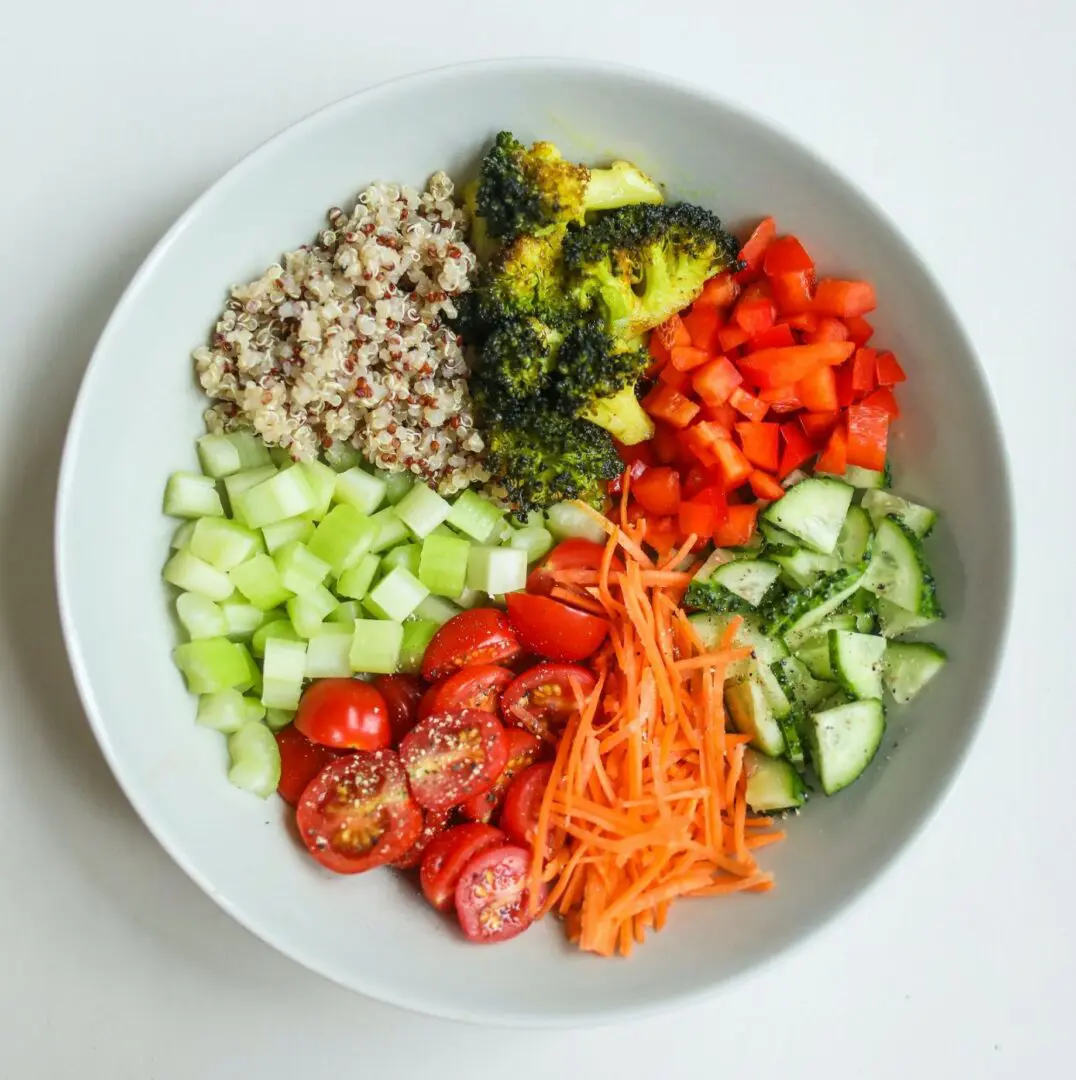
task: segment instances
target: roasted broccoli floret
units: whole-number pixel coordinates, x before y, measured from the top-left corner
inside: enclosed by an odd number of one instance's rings
[[[652,328],[693,302],[707,279],[720,272],[738,266],[738,244],[712,212],[692,204],[681,203],[665,205],[632,205],[603,213],[585,225],[569,225],[563,245],[564,259],[581,305],[591,298],[601,305],[613,333],[623,336],[633,336]]]
[[[488,451],[486,463],[495,483],[503,487],[518,519],[523,519],[531,512],[565,500],[580,499],[601,507],[607,495],[606,483],[621,473],[622,465],[609,433],[587,421],[539,407],[518,408],[509,415],[502,415],[493,410],[483,418]]]
[[[534,316],[549,324],[555,324],[575,315],[577,299],[568,290],[562,253],[564,229],[541,235],[519,235],[507,243],[484,269],[477,282],[477,291],[480,317],[490,327],[512,318]]]
[[[508,319],[496,324],[481,346],[479,367],[472,378],[472,384],[478,388],[488,401],[503,402],[502,409],[509,404],[533,400],[547,388],[562,340],[560,331],[532,317]]]
[[[510,237],[523,233],[533,233],[555,225],[583,220],[586,211],[613,208],[640,202],[659,203],[663,200],[661,191],[647,176],[628,162],[615,162],[609,169],[593,169],[565,160],[553,143],[537,142],[528,151],[510,132],[501,132],[483,159],[475,205],[490,237]]]

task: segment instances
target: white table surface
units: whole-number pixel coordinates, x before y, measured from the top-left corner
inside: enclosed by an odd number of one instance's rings
[[[4,391],[0,398],[0,1076],[5,1080],[281,1077],[325,1075],[470,1077],[474,1075],[636,1077],[717,1073],[746,1077],[1069,1076],[1076,961],[1072,703],[1074,580],[1071,551],[1076,521],[1067,489],[1076,459],[1076,357],[1071,346],[1076,257],[1073,205],[1076,6],[1068,0],[891,0],[764,3],[411,0],[400,9],[364,0],[314,0],[306,6],[276,0],[35,2],[6,6],[0,50],[0,318]],[[245,152],[314,108],[384,78],[451,61],[522,53],[600,56],[688,76],[781,121],[862,185],[901,225],[934,267],[967,323],[1001,407],[1016,475],[1020,538],[1016,612],[1002,681],[972,756],[928,831],[852,913],[793,955],[700,1005],[629,1027],[531,1035],[454,1026],[381,1006],[328,984],[275,953],[232,922],[175,867],[134,816],[99,755],[72,688],[55,615],[50,547],[55,476],[67,415],[94,341],[134,269],[179,211]]]

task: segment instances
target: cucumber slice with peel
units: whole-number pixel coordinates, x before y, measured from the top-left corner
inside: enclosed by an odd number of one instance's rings
[[[721,566],[713,572],[710,581],[721,586],[754,607],[758,607],[763,601],[774,585],[782,570],[775,562],[759,559],[734,560]]]
[[[831,629],[828,634],[828,645],[830,666],[839,685],[855,698],[880,700],[882,696],[882,680],[883,660],[886,650],[886,639],[879,636]]]
[[[885,728],[885,715],[881,701],[872,699],[856,701],[809,714],[807,728],[812,760],[824,792],[828,795],[835,794],[852,783],[862,774],[873,759],[881,743]]]
[[[862,582],[864,588],[918,616],[937,618],[942,614],[937,601],[934,581],[923,554],[921,543],[911,530],[892,517],[886,517],[877,524],[870,567]]]
[[[923,688],[948,663],[946,653],[936,646],[923,642],[890,642],[885,653],[883,673],[883,681],[886,688],[898,704],[905,704],[913,700]]]
[[[869,514],[861,506],[851,506],[849,510],[837,540],[834,554],[843,563],[853,565],[863,563],[869,559],[873,529]]]
[[[772,562],[778,566],[784,579],[794,589],[809,588],[825,575],[834,573],[842,568],[841,560],[836,555],[825,555],[800,547],[796,547],[770,556]]]
[[[925,628],[939,621],[938,617],[915,614],[882,597],[877,597],[875,604],[878,626],[881,633],[887,638],[896,638],[910,632]]]
[[[938,515],[934,510],[910,501],[886,491],[874,490],[865,493],[862,500],[862,508],[868,512],[876,527],[885,518],[890,516],[894,517],[918,538],[923,539],[930,533],[936,523]]]
[[[797,772],[788,762],[768,757],[748,748],[744,757],[744,770],[747,782],[746,791],[746,801],[753,810],[763,813],[794,809],[804,804],[806,794],[804,784]]]
[[[781,727],[760,681],[750,678],[743,678],[726,684],[724,698],[730,719],[739,732],[749,737],[751,745],[770,757],[778,757],[785,751],[785,742]]]
[[[812,477],[789,488],[783,498],[771,504],[764,513],[765,520],[799,539],[812,549],[825,554],[832,554],[854,494],[852,487],[838,480]]]

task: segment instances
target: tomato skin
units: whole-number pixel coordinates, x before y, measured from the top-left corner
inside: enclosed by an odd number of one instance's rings
[[[502,695],[501,704],[505,723],[517,725],[546,742],[554,742],[570,716],[576,709],[576,697],[571,685],[574,680],[585,698],[596,684],[595,676],[588,668],[575,664],[541,663],[518,676]]]
[[[534,763],[541,753],[542,745],[537,736],[519,728],[506,728],[507,760],[503,770],[494,783],[487,791],[469,798],[460,805],[459,812],[467,819],[478,822],[488,822],[497,814],[508,788],[516,775]]]
[[[418,837],[410,849],[390,864],[395,868],[405,870],[414,869],[420,865],[430,845],[448,829],[453,819],[453,811],[425,811],[423,818],[423,825]]]
[[[384,697],[388,709],[393,746],[398,746],[403,737],[412,729],[419,719],[418,706],[425,691],[425,686],[417,676],[400,674],[378,676],[372,684]]]
[[[503,663],[518,655],[521,650],[519,640],[508,618],[498,610],[490,608],[475,608],[460,613],[443,624],[428,644],[423,660],[422,676],[428,682],[434,682],[468,665]]]
[[[508,746],[505,729],[494,714],[473,710],[464,710],[454,714],[437,714],[420,721],[401,743],[400,756],[414,799],[427,810],[449,809],[491,788],[507,762]]]
[[[281,776],[277,791],[290,806],[296,806],[306,787],[325,766],[339,756],[340,752],[312,741],[296,728],[293,723],[274,733],[281,756]]]
[[[542,762],[531,766],[520,773],[512,783],[506,794],[500,820],[500,827],[515,841],[529,848],[533,847],[541,804],[553,770],[553,763]]]
[[[497,665],[478,665],[464,668],[448,676],[427,690],[419,704],[418,719],[425,719],[435,713],[452,713],[466,708],[497,714],[501,693],[514,680],[514,673],[508,669]]]
[[[374,751],[390,746],[392,737],[388,707],[384,698],[378,690],[361,680],[348,678],[328,678],[313,682],[302,695],[294,722],[296,728],[314,742],[336,749]]]
[[[558,571],[574,569],[599,569],[605,550],[604,545],[581,538],[570,538],[557,545],[541,564],[530,573],[527,580],[527,591],[535,594],[548,595],[555,583],[552,574]],[[619,558],[613,561],[622,569],[623,565]]]
[[[519,639],[529,651],[553,660],[574,661],[583,659],[595,652],[605,638],[609,627],[608,621],[546,597],[522,593],[512,593],[507,596],[508,613]]]
[[[313,857],[328,869],[341,874],[360,873],[393,861],[409,850],[419,837],[423,824],[422,812],[408,791],[406,776],[398,757],[391,749],[341,755],[322,769],[303,792],[297,807],[296,820],[300,835]]]
[[[529,908],[529,883],[532,855],[527,848],[506,844],[488,849],[474,856],[462,870],[455,892],[455,905],[462,930],[469,940],[479,943],[493,943],[510,939],[527,929],[533,921]]]
[[[450,828],[435,839],[426,850],[420,869],[420,884],[424,895],[430,904],[439,911],[448,911],[452,906],[460,874],[469,861],[476,855],[489,848],[502,845],[507,838],[501,830],[491,825],[479,823],[469,823]]]

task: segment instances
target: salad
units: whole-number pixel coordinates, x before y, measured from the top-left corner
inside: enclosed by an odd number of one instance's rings
[[[820,276],[805,246],[766,217],[741,242],[705,207],[667,201],[661,187],[628,161],[594,169],[567,160],[548,142],[527,147],[502,132],[457,200],[451,179],[437,173],[424,191],[385,183],[366,188],[351,211],[330,209],[328,229],[232,294],[194,368],[210,400],[197,450],[200,470],[173,473],[164,490],[164,513],[181,519],[164,572],[184,635],[173,656],[197,702],[197,723],[226,735],[232,785],[256,796],[285,800],[311,858],[330,872],[414,871],[423,896],[474,942],[506,941],[544,916],[559,917],[571,942],[596,955],[626,954],[665,924],[673,900],[773,889],[763,849],[785,838],[782,819],[814,797],[832,797],[865,774],[884,739],[887,709],[909,703],[947,663],[943,651],[916,636],[943,618],[923,546],[938,514],[892,490],[888,442],[905,373],[895,354],[874,344],[872,285]]]

